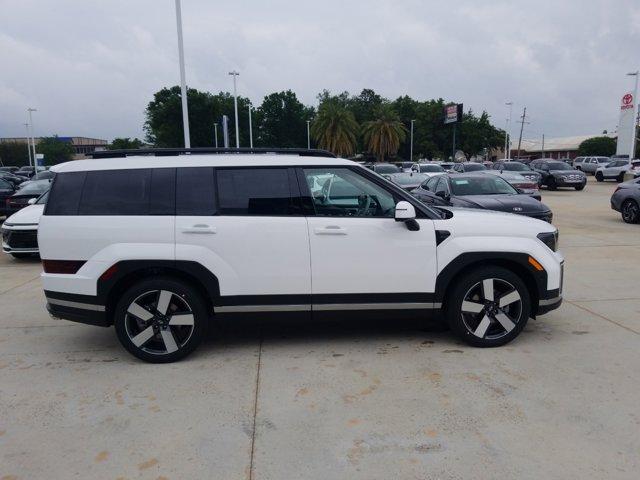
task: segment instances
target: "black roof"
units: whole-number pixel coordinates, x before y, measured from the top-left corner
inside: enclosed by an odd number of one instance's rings
[[[197,147],[195,148],[156,148],[134,149],[111,150],[95,151],[90,154],[93,158],[117,158],[129,156],[170,156],[190,154],[279,154],[305,156],[333,158],[337,155],[325,150],[315,149],[283,148],[226,148],[204,147]]]

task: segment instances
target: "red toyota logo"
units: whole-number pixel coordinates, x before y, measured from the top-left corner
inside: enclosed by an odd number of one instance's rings
[[[623,105],[628,105],[632,104],[633,100],[633,95],[629,93],[623,96],[622,101]]]

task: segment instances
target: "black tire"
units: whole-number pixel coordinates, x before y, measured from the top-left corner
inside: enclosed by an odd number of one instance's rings
[[[624,180],[624,172],[621,172],[617,177],[616,179],[618,183],[622,183]]]
[[[597,172],[595,176],[598,183],[599,182],[603,182],[604,180],[604,178],[602,172]]]
[[[555,179],[552,177],[550,177],[547,181],[547,186],[548,190],[554,191],[557,190],[557,185]]]
[[[196,289],[185,283],[170,277],[158,277],[143,280],[135,284],[124,293],[118,302],[114,312],[114,323],[117,335],[124,348],[139,359],[152,363],[168,363],[182,359],[195,350],[205,336],[209,319],[209,314],[204,300]],[[163,296],[166,308],[159,305]],[[143,315],[133,315],[131,310]],[[158,308],[165,311],[163,316]]]
[[[574,186],[575,190],[579,191],[584,190],[585,186],[586,185],[581,185],[579,186]]]
[[[640,223],[640,207],[636,201],[632,199],[627,199],[622,203],[621,210],[621,214],[622,218],[625,223],[635,224]]]
[[[530,296],[526,286],[520,277],[505,268],[493,266],[486,266],[472,270],[456,280],[455,285],[447,296],[445,310],[447,320],[452,330],[464,341],[470,345],[478,347],[496,347],[511,342],[525,327],[531,312]],[[493,301],[483,298],[490,293],[485,291],[485,281],[491,281],[493,292]],[[514,297],[519,297],[503,307],[499,307],[499,299],[509,300]],[[464,310],[471,306],[472,310]]]

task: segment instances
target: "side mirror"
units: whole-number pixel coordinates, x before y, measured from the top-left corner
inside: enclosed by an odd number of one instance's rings
[[[406,201],[401,201],[396,204],[395,213],[395,220],[399,222],[404,222],[408,230],[413,231],[417,231],[421,229],[417,221],[415,220],[416,214],[414,206],[410,203]]]
[[[447,200],[449,199],[449,195],[444,191],[439,191],[435,192],[435,195],[443,199]]]
[[[37,199],[38,198],[30,198],[27,203],[29,205],[34,205],[36,203]]]

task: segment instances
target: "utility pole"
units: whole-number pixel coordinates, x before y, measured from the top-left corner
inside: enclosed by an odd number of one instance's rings
[[[35,139],[34,130],[34,126],[32,118],[32,112],[38,111],[36,109],[32,108],[28,108],[29,122],[31,130],[32,151],[33,165],[35,168],[37,163],[36,150]]]
[[[455,162],[456,144],[456,132],[457,122],[456,122],[454,123],[453,124],[453,137],[452,156],[452,162]]]
[[[542,157],[544,160],[545,156],[544,150],[545,142],[545,136],[543,132],[542,137]]]
[[[310,149],[310,120],[308,120],[306,121],[307,129],[307,149]]]
[[[521,126],[518,145],[517,152],[517,160],[519,160],[520,156],[521,144],[523,131],[523,127],[525,123],[526,115],[526,107],[524,107],[523,114],[520,121],[521,125]]]
[[[181,87],[181,98],[183,122],[184,144],[185,148],[190,148],[190,135],[188,113],[187,94],[184,58],[183,38],[182,31],[181,4],[181,0],[175,0],[177,31],[178,40],[179,60]]]
[[[411,135],[410,146],[410,161],[413,161],[413,149],[414,129],[414,124],[415,120],[412,119],[411,122],[411,132],[410,137]]]
[[[29,123],[25,123],[27,138],[26,136],[27,141],[27,145],[29,162],[29,166],[33,165],[32,164],[32,158],[31,143],[30,138]]]
[[[250,148],[253,148],[252,126],[252,116],[251,114],[252,106],[250,103],[248,107],[249,119],[249,126],[250,144]]]
[[[215,147],[218,148],[218,140],[217,129],[218,123],[215,123],[214,121],[214,133],[215,143]]]
[[[229,72],[229,75],[233,75],[234,98],[235,123],[236,148],[240,148],[239,141],[239,134],[238,113],[237,98],[236,79],[239,74],[236,70]]]
[[[506,122],[505,135],[505,142],[504,159],[510,158],[510,127],[511,123],[512,113],[513,102],[506,102],[505,105],[509,106],[509,115]]]

